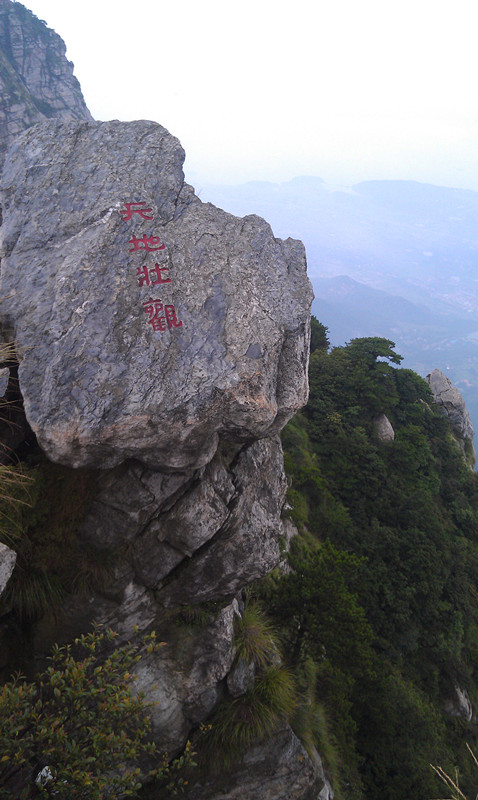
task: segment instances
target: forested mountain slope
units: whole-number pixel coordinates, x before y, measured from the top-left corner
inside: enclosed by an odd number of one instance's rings
[[[437,763],[450,770],[458,763],[466,789],[471,767],[464,743],[476,744],[477,730],[473,710],[477,702],[478,611],[476,601],[478,566],[478,478],[467,463],[448,423],[433,403],[428,384],[412,371],[398,368],[401,359],[388,339],[355,339],[346,346],[329,351],[325,328],[315,320],[313,328],[309,404],[283,431],[293,519],[302,533],[293,542],[290,562],[293,570],[284,576],[267,579],[258,592],[284,633],[290,664],[299,676],[304,698],[295,723],[301,736],[318,747],[331,774],[337,798],[366,798],[372,800],[415,800],[443,796],[443,790],[429,765]],[[379,435],[377,420],[384,413],[392,424],[387,436]]]

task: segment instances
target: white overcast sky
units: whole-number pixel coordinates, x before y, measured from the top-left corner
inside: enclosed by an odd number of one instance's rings
[[[478,4],[472,0],[347,0],[171,0],[23,0],[26,6],[64,38],[89,108],[96,119],[153,119],[179,138],[186,151],[186,179],[198,189],[206,183],[240,183],[251,180],[285,181],[299,175],[314,175],[336,184],[350,185],[364,179],[407,179],[478,190]]]

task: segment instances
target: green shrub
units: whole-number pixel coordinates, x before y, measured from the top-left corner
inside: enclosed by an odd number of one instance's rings
[[[226,700],[220,704],[210,721],[208,729],[204,735],[202,745],[208,764],[214,768],[227,767],[240,758],[248,747],[269,737],[283,724],[291,718],[295,708],[296,700],[294,680],[291,672],[285,666],[269,666],[264,669],[256,679],[253,687],[240,697]]]
[[[243,615],[235,620],[235,630],[234,643],[236,647],[237,658],[242,658],[248,663],[254,662],[257,667],[264,667],[278,657],[277,637],[272,626],[259,606],[252,602],[246,604]]]
[[[141,785],[138,760],[143,754],[160,758],[149,736],[151,726],[144,695],[131,693],[131,669],[140,658],[142,651],[154,652],[162,645],[155,640],[154,633],[136,642],[111,650],[117,635],[111,631],[102,632],[97,630],[74,641],[74,646],[54,647],[50,666],[33,682],[27,682],[20,675],[0,689],[0,799],[25,800],[40,795],[65,800],[76,798],[91,800],[134,796]],[[48,768],[49,779],[41,789],[36,786],[35,780],[43,768]],[[161,769],[150,773],[150,777],[161,773]]]

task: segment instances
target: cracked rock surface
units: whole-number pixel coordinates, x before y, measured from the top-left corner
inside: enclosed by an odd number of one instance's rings
[[[73,74],[73,65],[67,60],[65,43],[58,35],[19,3],[8,0],[0,0],[0,168],[7,148],[16,135],[32,125],[50,118],[69,119],[92,119],[84,101],[79,83]]]
[[[438,404],[443,414],[447,416],[455,430],[462,439],[467,439],[472,440],[474,435],[474,431],[471,419],[467,410],[462,396],[460,392],[444,374],[439,369],[435,369],[426,376],[426,380],[429,385],[434,397],[435,402]]]
[[[258,800],[259,796],[263,800],[332,800],[333,794],[329,794],[330,787],[327,783],[322,767],[317,769],[290,727],[275,733],[274,737],[265,742],[250,748],[246,751],[240,763],[227,775],[218,774],[210,776],[202,785],[194,784],[185,792],[187,800]]]
[[[304,249],[300,241],[276,239],[267,223],[254,215],[240,219],[199,200],[184,181],[182,145],[162,127],[153,122],[42,122],[19,135],[8,151],[0,183],[2,296],[9,299],[0,308],[3,332],[13,339],[19,360],[18,379],[28,422],[47,458],[73,468],[93,467],[98,488],[78,529],[79,540],[108,559],[108,568],[86,593],[65,598],[61,618],[51,613],[34,625],[34,652],[43,659],[53,642],[69,641],[95,622],[116,629],[123,644],[135,631],[157,630],[165,644],[157,654],[145,654],[137,666],[135,686],[153,704],[152,721],[156,745],[174,755],[223,698],[240,696],[254,685],[254,668],[235,665],[234,619],[243,612],[242,589],[275,567],[295,530],[282,516],[287,485],[278,431],[308,399],[307,373],[312,292],[307,276]],[[247,752],[225,795],[212,784],[204,794],[209,799],[264,796],[271,800],[322,798],[323,779],[289,728]]]
[[[211,461],[221,436],[240,442],[272,435],[306,402],[310,304],[312,299],[303,246],[299,241],[275,239],[268,224],[256,216],[237,218],[201,201],[184,182],[182,168],[184,153],[178,141],[159,125],[149,122],[66,123],[48,122],[22,133],[8,152],[2,178],[2,296],[9,295],[8,314],[3,317],[13,331],[20,362],[19,377],[27,419],[49,459],[71,466],[112,467],[132,458],[153,469],[184,471],[199,468]]]

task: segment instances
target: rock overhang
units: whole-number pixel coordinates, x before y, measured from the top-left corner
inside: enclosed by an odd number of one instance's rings
[[[48,458],[67,465],[111,467],[132,457],[152,468],[171,470],[195,469],[209,462],[221,436],[240,441],[274,435],[306,401],[311,287],[306,274],[305,250],[299,241],[275,239],[268,223],[254,215],[238,218],[199,200],[183,178],[184,151],[178,141],[156,122],[55,122],[39,124],[18,137],[7,156],[1,182],[2,228],[2,296],[9,297],[1,311],[13,326],[20,363],[19,377],[27,418]]]

